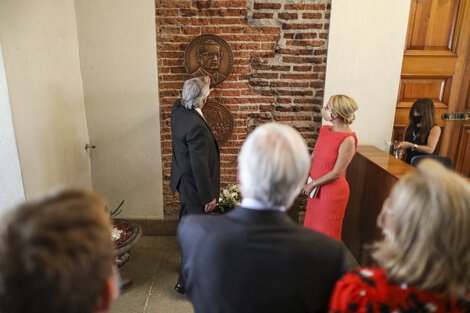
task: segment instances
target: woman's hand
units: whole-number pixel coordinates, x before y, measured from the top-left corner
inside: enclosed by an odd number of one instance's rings
[[[309,196],[311,192],[312,192],[314,188],[314,183],[315,183],[314,181],[309,184],[304,184],[303,188],[302,189],[302,194]]]
[[[405,141],[403,141],[399,143],[393,150],[404,149],[412,148],[414,145],[415,144]]]

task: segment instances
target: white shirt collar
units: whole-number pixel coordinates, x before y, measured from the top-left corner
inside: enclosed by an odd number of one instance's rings
[[[253,198],[243,198],[241,202],[241,207],[246,208],[244,209],[261,210],[272,210],[284,212],[287,210],[284,206],[275,206],[277,207],[270,206],[264,203],[263,202]]]
[[[197,107],[199,108],[195,108],[196,111],[205,119],[205,118],[202,112],[201,108]]]

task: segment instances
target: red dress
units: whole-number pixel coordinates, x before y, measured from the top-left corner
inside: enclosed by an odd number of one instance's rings
[[[346,274],[337,282],[330,300],[330,313],[360,313],[403,312],[429,313],[434,312],[443,312],[470,313],[470,301],[462,300],[451,299],[443,297],[437,292],[419,290],[404,284],[395,284],[386,277],[386,273],[383,269],[375,268],[362,268]]]
[[[340,178],[329,183],[321,186],[317,196],[315,199],[308,198],[304,226],[325,234],[339,241],[341,240],[341,233],[344,214],[349,197],[349,186],[346,180],[343,172]],[[310,171],[310,177],[315,180],[333,170],[338,156],[338,149],[346,137],[353,136],[355,140],[355,152],[357,149],[357,138],[355,133],[339,132],[330,131],[330,125],[325,125],[321,127],[316,145],[314,149],[314,159],[312,167]]]

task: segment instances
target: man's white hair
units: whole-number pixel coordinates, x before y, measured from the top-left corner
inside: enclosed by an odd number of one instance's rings
[[[276,123],[267,123],[256,128],[248,137],[241,149],[238,159],[238,163],[240,186],[243,197],[256,199],[270,206],[282,206],[289,207],[298,195],[305,181],[310,168],[309,156],[307,147],[302,137],[296,130],[289,126]]]
[[[210,87],[203,77],[197,77],[188,80],[184,83],[183,87],[182,96],[182,102],[183,106],[187,109],[191,109],[200,107],[208,96],[210,92]]]

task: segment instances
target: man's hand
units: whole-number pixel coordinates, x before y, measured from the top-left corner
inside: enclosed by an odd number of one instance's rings
[[[205,209],[204,209],[206,213],[212,212],[216,207],[216,201],[215,197],[212,201],[206,204],[205,205]]]

